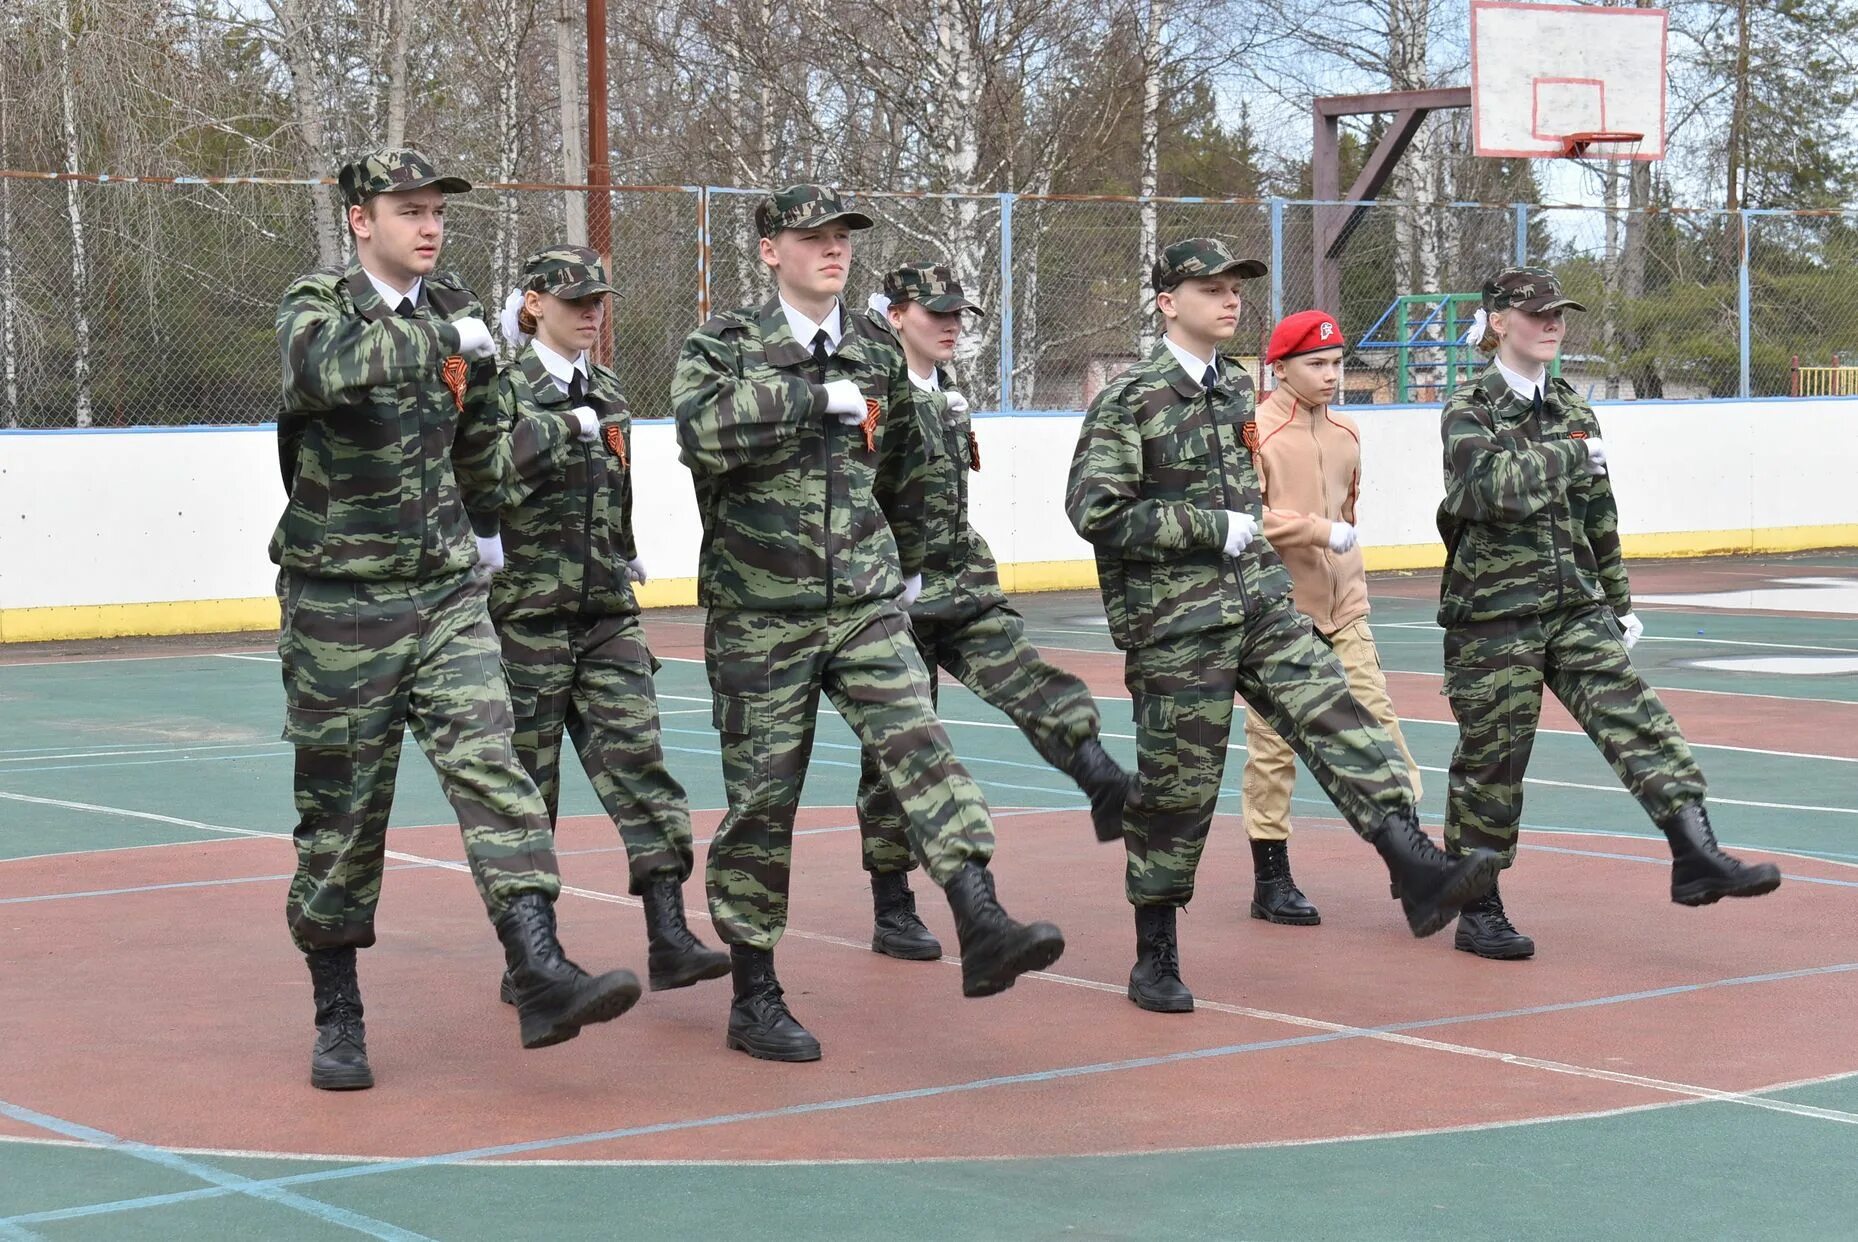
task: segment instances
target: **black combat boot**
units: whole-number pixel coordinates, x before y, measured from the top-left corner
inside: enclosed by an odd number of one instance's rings
[[[312,980],[317,1037],[312,1054],[310,1076],[312,1086],[326,1090],[358,1090],[372,1087],[374,1082],[366,1051],[363,1012],[356,970],[356,951],[353,947],[314,949],[305,955]]]
[[[1778,867],[1772,863],[1748,864],[1720,850],[1703,804],[1691,802],[1658,824],[1670,842],[1673,857],[1671,886],[1672,902],[1689,906],[1709,905],[1725,897],[1753,897],[1771,892],[1779,886],[1782,878]]]
[[[1510,921],[1503,906],[1497,884],[1493,881],[1490,890],[1483,896],[1465,903],[1461,908],[1454,940],[1454,948],[1485,958],[1496,960],[1520,960],[1532,957],[1535,951],[1535,941],[1517,930]]]
[[[522,1045],[526,1048],[547,1047],[576,1037],[583,1026],[611,1021],[630,1009],[640,996],[639,980],[631,971],[622,969],[592,976],[568,959],[558,941],[553,903],[541,893],[527,892],[514,899],[495,925],[503,944],[514,1003],[519,1013]]]
[[[1181,980],[1176,932],[1177,908],[1172,906],[1136,906],[1135,910],[1138,956],[1129,978],[1127,996],[1142,1009],[1162,1013],[1185,1013],[1194,1010],[1194,997]]]
[[[1476,849],[1463,856],[1447,856],[1422,831],[1415,812],[1410,808],[1385,817],[1367,837],[1388,865],[1392,894],[1401,901],[1410,929],[1417,938],[1435,934],[1454,918],[1461,907],[1488,891],[1501,867],[1501,858],[1490,850]]]
[[[1134,778],[1110,757],[1095,737],[1080,743],[1063,770],[1074,779],[1090,800],[1092,821],[1097,839],[1103,842],[1121,840],[1124,807],[1133,790]]]
[[[1289,868],[1286,841],[1253,839],[1250,843],[1254,863],[1255,883],[1250,912],[1252,918],[1285,925],[1317,925],[1321,921],[1319,912],[1307,899],[1294,882]]]
[[[1006,914],[997,899],[992,875],[981,864],[968,860],[944,887],[954,915],[962,960],[963,993],[970,998],[991,995],[1012,987],[1019,974],[1048,967],[1060,957],[1065,947],[1061,930],[1049,922],[1019,923]]]
[[[818,1041],[793,1017],[784,1001],[783,992],[776,976],[771,951],[734,944],[731,951],[734,997],[728,1022],[726,1046],[760,1059],[791,1062],[819,1061],[822,1052]]]
[[[942,946],[918,916],[914,895],[909,886],[907,871],[885,872],[870,872],[874,909],[874,930],[871,945],[874,952],[903,960],[927,961],[940,959]]]
[[[688,928],[681,893],[681,881],[674,876],[661,876],[651,880],[642,897],[648,937],[648,979],[650,990],[656,991],[687,987],[698,981],[719,978],[731,972],[729,956],[704,945]]]

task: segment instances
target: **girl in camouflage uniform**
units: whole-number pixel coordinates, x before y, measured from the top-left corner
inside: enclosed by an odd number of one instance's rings
[[[631,894],[643,898],[649,946],[649,983],[653,991],[681,987],[729,973],[728,957],[701,944],[687,928],[680,888],[692,869],[692,836],[685,792],[665,767],[653,675],[659,666],[646,644],[633,587],[647,580],[631,526],[630,410],[613,371],[590,362],[587,351],[603,328],[609,283],[596,251],[558,245],[529,257],[503,313],[503,332],[521,351],[498,377],[498,435],[473,444],[462,460],[496,510],[506,562],[492,582],[490,611],[498,633],[515,716],[516,753],[543,793],[552,826],[558,813],[562,733],[570,737],[603,805],[619,829],[628,854]]]
[[[1774,864],[1748,865],[1719,851],[1704,805],[1705,781],[1671,715],[1633,667],[1628,652],[1644,629],[1633,614],[1604,442],[1594,412],[1567,382],[1546,373],[1562,344],[1564,312],[1586,308],[1563,296],[1550,270],[1508,268],[1484,285],[1480,347],[1495,355],[1488,370],[1453,393],[1443,410],[1445,498],[1437,522],[1448,553],[1438,618],[1445,631],[1445,691],[1461,731],[1450,770],[1445,836],[1448,852],[1493,849],[1508,867],[1515,857],[1524,773],[1535,735],[1545,683],[1577,719],[1672,845],[1672,901],[1690,906],[1771,892],[1782,878]],[[1482,899],[1463,906],[1454,947],[1490,959],[1532,957],[1535,942],[1511,925],[1495,885]]]

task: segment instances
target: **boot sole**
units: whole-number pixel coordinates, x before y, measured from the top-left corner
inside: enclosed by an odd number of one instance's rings
[[[1194,1009],[1194,999],[1190,996],[1183,1002],[1176,1001],[1172,1002],[1146,999],[1133,985],[1127,989],[1128,998],[1140,1008],[1148,1012],[1163,1013],[1191,1013]]]
[[[1473,943],[1454,939],[1454,949],[1488,960],[1513,961],[1531,959],[1536,952],[1533,943],[1526,949],[1515,948],[1504,950],[1488,950],[1478,947]]]
[[[692,986],[697,982],[725,977],[732,973],[728,956],[719,954],[714,963],[689,971],[676,973],[666,972],[654,972],[649,975],[649,990],[656,992]]]
[[[1725,897],[1740,898],[1761,896],[1774,891],[1780,886],[1782,878],[1777,869],[1770,864],[1763,864],[1759,867],[1750,869],[1762,872],[1754,880],[1734,885],[1723,885],[1707,880],[1672,889],[1672,901],[1677,904],[1693,907],[1713,904]]]
[[[1465,857],[1468,864],[1433,900],[1429,906],[1406,911],[1409,925],[1415,938],[1424,938],[1435,934],[1453,921],[1462,906],[1488,892],[1502,868],[1500,857],[1494,852],[1482,849],[1473,851]]]
[[[943,957],[942,948],[939,942],[918,946],[896,945],[888,944],[879,938],[874,938],[871,944],[871,950],[875,953],[898,960],[911,961],[935,961]]]
[[[328,1091],[351,1091],[373,1088],[374,1079],[370,1069],[350,1070],[335,1072],[319,1072],[313,1069],[310,1076],[311,1085],[315,1088]]]
[[[969,976],[964,958],[963,995],[970,998],[993,995],[1011,988],[1019,975],[1044,968],[1056,962],[1064,952],[1065,944],[1061,931],[1052,924],[1031,924],[1026,930],[1039,933],[1021,945],[1018,951],[983,974]]]
[[[586,993],[564,1013],[554,1017],[529,1018],[526,1014],[521,1021],[522,1044],[527,1050],[548,1047],[575,1038],[584,1026],[600,1024],[617,1018],[629,1010],[639,999],[641,991],[637,978],[629,971],[620,970],[599,977],[592,982],[597,986]]]
[[[1306,916],[1291,916],[1271,913],[1255,901],[1250,908],[1251,918],[1278,925],[1299,926],[1314,926],[1320,924],[1321,918],[1319,913]]]
[[[821,1059],[821,1049],[816,1042],[809,1048],[774,1048],[763,1045],[757,1045],[733,1033],[726,1036],[726,1048],[743,1052],[752,1057],[764,1060],[793,1063],[815,1062]]]

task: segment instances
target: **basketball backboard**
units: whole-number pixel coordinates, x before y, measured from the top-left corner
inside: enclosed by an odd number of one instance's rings
[[[1512,0],[1473,0],[1471,7],[1472,114],[1475,152],[1478,156],[1552,158],[1566,154],[1569,134],[1629,132],[1644,135],[1640,143],[1596,143],[1585,153],[1591,158],[1662,160],[1665,148],[1666,50],[1668,15],[1664,10],[1516,2]]]

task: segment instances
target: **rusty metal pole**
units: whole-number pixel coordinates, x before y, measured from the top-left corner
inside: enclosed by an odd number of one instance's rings
[[[609,273],[613,273],[611,228],[610,167],[609,159],[607,67],[607,12],[605,0],[586,0],[587,161],[587,222],[589,246],[600,255]],[[613,308],[610,300],[608,318],[594,350],[596,361],[610,366],[613,350]]]

